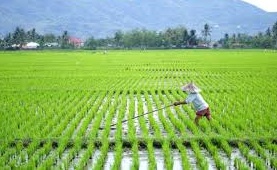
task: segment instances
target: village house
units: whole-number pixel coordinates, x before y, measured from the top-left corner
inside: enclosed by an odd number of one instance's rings
[[[69,43],[73,45],[75,46],[73,47],[79,48],[83,46],[84,44],[84,43],[81,39],[74,37],[69,37]]]
[[[22,49],[37,49],[40,45],[38,43],[34,42],[30,42],[22,46]]]

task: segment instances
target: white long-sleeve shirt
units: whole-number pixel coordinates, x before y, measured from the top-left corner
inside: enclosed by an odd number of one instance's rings
[[[190,103],[192,103],[193,104],[196,111],[200,111],[205,109],[209,107],[209,106],[206,101],[205,101],[200,93],[190,93],[185,100],[185,102],[189,104]]]

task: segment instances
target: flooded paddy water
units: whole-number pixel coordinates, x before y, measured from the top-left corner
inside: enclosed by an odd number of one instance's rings
[[[248,166],[249,169],[255,169],[252,162],[247,163],[247,159],[243,156],[238,148],[233,148],[230,158],[222,151],[218,152],[222,161],[228,170],[233,170],[237,169],[235,166],[235,158],[239,159]],[[133,153],[129,148],[124,148],[122,154],[120,165],[121,169],[128,170],[132,169],[133,163]],[[153,152],[157,169],[160,170],[166,169],[166,165],[165,159],[169,159],[164,156],[164,152],[162,148],[154,148],[154,152]],[[80,160],[85,150],[81,150],[80,153],[71,160],[66,161],[69,151],[66,150],[58,162],[58,166],[59,165],[66,162],[70,164],[69,169],[73,170]],[[183,168],[181,154],[178,149],[171,149],[170,154],[171,158],[173,162],[173,167],[171,167],[175,170],[182,170]],[[139,169],[142,170],[149,169],[149,152],[144,149],[138,151]],[[190,168],[196,170],[201,169],[198,164],[197,159],[195,153],[192,148],[186,146],[186,153]],[[111,170],[115,162],[115,150],[110,150],[106,153],[103,168],[105,170]],[[96,149],[91,156],[87,162],[85,169],[88,170],[92,170],[95,166],[100,158],[101,150]],[[208,167],[206,167],[210,170],[217,169],[215,162],[212,156],[205,148],[201,148],[200,152],[207,162]],[[268,165],[268,169],[275,170],[269,166]],[[253,154],[254,152],[252,149],[251,151]]]

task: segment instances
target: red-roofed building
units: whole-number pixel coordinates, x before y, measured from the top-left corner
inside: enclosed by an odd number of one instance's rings
[[[75,45],[73,46],[78,48],[83,46],[84,44],[84,43],[81,39],[74,37],[69,37],[69,43]]]

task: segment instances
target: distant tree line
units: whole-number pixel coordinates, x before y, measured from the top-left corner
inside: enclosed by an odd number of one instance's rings
[[[90,50],[97,49],[131,49],[135,48],[140,49],[171,48],[207,48],[211,47],[234,48],[277,48],[277,21],[272,27],[267,29],[264,33],[261,32],[256,35],[239,34],[234,34],[230,35],[226,32],[225,36],[218,41],[212,43],[211,32],[212,34],[212,28],[207,24],[204,25],[201,35],[197,35],[195,29],[189,30],[186,27],[180,26],[173,28],[168,28],[160,32],[143,29],[136,29],[126,32],[119,30],[112,37],[102,38],[98,38],[91,37],[86,40],[81,48]],[[35,28],[27,31],[17,26],[14,32],[9,33],[4,37],[0,39],[0,49],[6,49],[15,47],[20,49],[22,46],[28,42],[35,42],[40,44],[40,48],[48,48],[47,44],[56,43],[55,48],[68,49],[77,48],[69,40],[70,36],[68,32],[64,31],[60,37],[50,33],[43,35],[38,34]]]
[[[269,28],[263,33],[264,32],[260,32],[256,35],[250,35],[238,33],[239,34],[234,34],[230,35],[226,33],[223,38],[218,41],[219,44],[222,44],[222,47],[225,48],[277,48],[277,22],[271,27],[273,28]]]
[[[176,28],[169,28],[162,32],[151,31],[144,29],[135,29],[125,33],[121,31],[117,31],[112,38],[100,39],[96,39],[93,37],[89,38],[85,43],[85,48],[92,49],[99,47],[103,47],[124,48],[130,49],[133,48],[142,48],[140,49],[149,48],[181,48],[185,46],[192,46],[197,45],[199,40],[196,35],[196,31],[192,30],[188,31],[185,27],[178,27]]]
[[[35,42],[39,44],[41,49],[45,47],[47,43],[54,43],[59,44],[55,47],[58,48],[74,48],[73,44],[69,44],[69,36],[67,31],[63,32],[62,36],[55,36],[55,35],[51,33],[43,35],[41,35],[37,33],[35,28],[34,28],[30,30],[26,31],[22,28],[18,27],[17,26],[13,33],[8,33],[4,38],[0,39],[0,49],[19,49],[25,44],[29,42]]]

